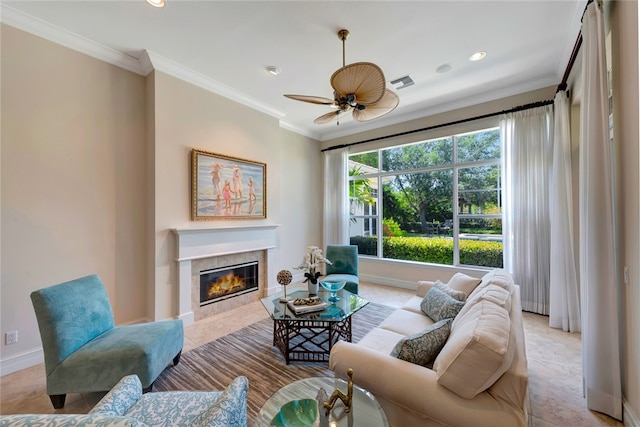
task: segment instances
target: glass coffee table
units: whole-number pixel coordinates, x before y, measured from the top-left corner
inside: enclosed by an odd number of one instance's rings
[[[286,302],[280,302],[281,293],[275,294],[262,299],[262,304],[269,313],[274,322],[273,333],[273,345],[279,348],[285,358],[287,365],[291,361],[313,361],[324,362],[328,361],[332,346],[340,339],[351,342],[352,337],[351,316],[370,302],[343,289],[337,292],[340,301],[334,302],[327,301],[331,293],[322,289],[318,293],[318,297],[328,304],[323,310],[305,314],[295,314],[289,307]],[[291,299],[304,298],[309,296],[306,286],[288,286],[287,298]]]
[[[330,413],[325,416],[325,412],[319,403],[320,411],[319,427],[361,426],[372,427],[389,427],[388,421],[385,413],[375,397],[366,390],[354,385],[351,411],[347,414],[341,401],[337,401]],[[347,391],[347,383],[343,379],[327,377],[315,377],[300,380],[287,385],[279,390],[270,397],[259,411],[256,422],[256,427],[270,426],[273,419],[284,405],[292,400],[307,399],[316,399],[321,388],[329,395],[338,387],[345,395]]]

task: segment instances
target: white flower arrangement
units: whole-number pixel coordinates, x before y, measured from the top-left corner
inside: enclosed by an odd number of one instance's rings
[[[323,256],[322,249],[316,246],[309,246],[304,257],[302,263],[298,267],[294,267],[294,269],[306,271],[304,275],[306,278],[303,282],[304,284],[308,281],[315,284],[322,273],[318,270],[321,264],[333,264],[328,259]]]

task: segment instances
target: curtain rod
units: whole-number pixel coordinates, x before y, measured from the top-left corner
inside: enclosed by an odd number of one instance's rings
[[[472,121],[509,113],[540,107],[553,104],[554,100],[545,100],[514,107],[510,109],[459,120],[426,127],[422,128],[374,138],[356,142],[345,144],[328,147],[320,151],[323,152],[347,147],[380,140],[417,133],[444,127],[455,125]]]
[[[579,31],[577,38],[568,63],[563,76],[562,80],[557,89],[557,92],[563,91],[567,89],[567,83],[569,75],[573,68],[576,59],[582,44],[583,39],[581,31]],[[594,0],[588,0],[582,15],[581,22],[588,7]]]
[[[567,89],[567,83],[570,73],[572,70],[583,40],[582,35],[580,30],[572,52],[561,82],[558,87],[556,93]]]

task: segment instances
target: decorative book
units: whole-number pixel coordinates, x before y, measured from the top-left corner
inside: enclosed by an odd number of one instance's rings
[[[299,298],[292,300],[287,303],[288,307],[296,314],[302,314],[324,310],[329,304],[327,302],[323,302],[320,298],[316,297],[310,297],[308,298]]]

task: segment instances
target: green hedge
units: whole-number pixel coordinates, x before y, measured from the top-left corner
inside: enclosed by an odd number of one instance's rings
[[[383,248],[384,258],[391,259],[409,260],[421,262],[449,265],[453,265],[453,239],[437,237],[430,238],[416,237],[383,237]],[[493,267],[503,267],[503,248],[501,242],[465,240],[460,240],[460,263],[466,265]],[[377,255],[377,241],[376,237],[357,236],[350,239],[351,245],[358,245],[360,255]]]

